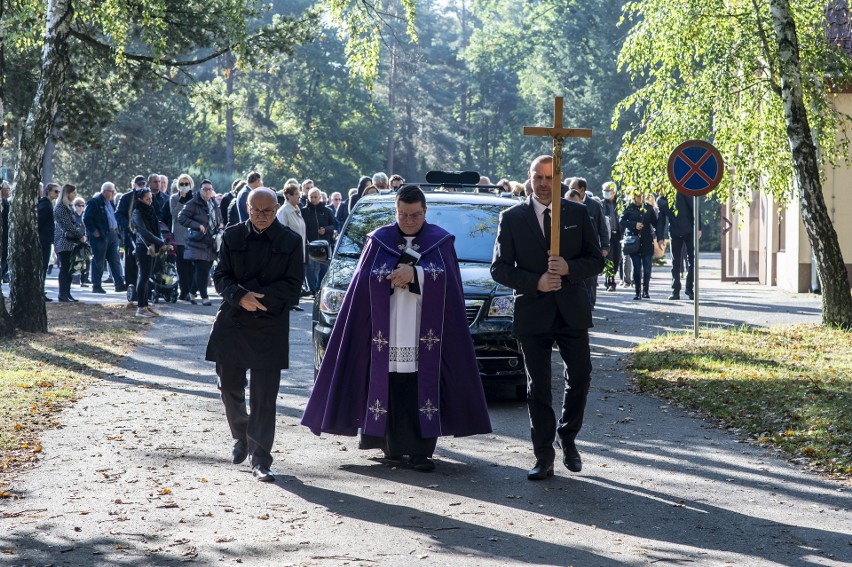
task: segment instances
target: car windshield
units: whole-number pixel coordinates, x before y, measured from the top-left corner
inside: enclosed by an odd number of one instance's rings
[[[500,212],[515,202],[507,201],[506,205],[479,203],[449,203],[433,202],[428,204],[427,215],[427,222],[440,226],[455,236],[455,250],[460,261],[491,263]],[[395,221],[395,204],[390,201],[363,203],[352,215],[338,245],[337,254],[360,256],[367,234],[376,229]]]

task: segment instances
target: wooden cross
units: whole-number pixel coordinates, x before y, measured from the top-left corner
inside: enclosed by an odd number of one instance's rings
[[[555,97],[553,127],[533,127],[527,126],[523,128],[524,135],[531,136],[548,137],[552,138],[552,201],[554,205],[551,212],[551,248],[549,255],[558,257],[560,248],[560,217],[562,165],[562,146],[564,139],[569,137],[592,138],[592,130],[581,128],[563,128],[563,97]]]

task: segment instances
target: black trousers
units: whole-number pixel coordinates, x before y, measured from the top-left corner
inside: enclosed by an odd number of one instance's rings
[[[195,291],[193,287],[194,271],[193,261],[184,259],[185,245],[177,245],[176,254],[176,264],[179,280],[179,295],[182,298]]]
[[[591,379],[591,364],[588,329],[570,329],[559,314],[552,331],[545,334],[519,336],[527,377],[527,402],[530,419],[532,442],[536,459],[553,463],[555,456],[553,443],[557,434],[563,440],[574,440],[582,427],[585,407]],[[564,375],[565,386],[558,424],[552,404],[551,350],[555,341],[565,366]]]
[[[203,300],[208,298],[208,283],[213,262],[201,260],[193,260],[194,274],[192,286],[193,292],[198,292]]]
[[[389,397],[388,404],[387,425],[384,437],[361,435],[359,449],[382,449],[387,456],[401,456],[403,455],[432,457],[437,443],[437,437],[425,438],[421,436],[418,397],[418,373],[404,373],[390,372],[389,377]]]
[[[134,252],[134,244],[125,239],[124,268],[124,274],[125,282],[129,284],[132,283],[136,283],[138,278],[138,270]]]
[[[46,277],[51,254],[52,246],[52,242],[48,241],[47,243],[43,242],[40,243],[42,255],[42,265],[43,269],[42,278],[42,288],[44,291],[44,284]]]
[[[607,259],[611,261],[617,273],[619,268],[622,254],[621,245],[618,232],[611,232],[610,237],[610,243],[609,254]],[[607,276],[607,280],[606,285],[614,287],[616,284],[616,275],[614,272],[612,276]]]
[[[147,249],[140,249],[136,260],[137,268],[137,284],[136,288],[137,304],[138,308],[147,307],[149,303],[150,283],[150,278],[153,267],[153,263],[155,258],[147,254]]]
[[[58,275],[58,296],[62,299],[69,298],[72,280],[70,261],[72,253],[70,250],[65,252],[58,252],[57,256],[59,260]]]
[[[245,389],[248,384],[246,377],[247,369],[217,362],[216,367],[219,388],[232,438],[246,442],[251,466],[262,465],[271,466],[273,460],[271,452],[275,434],[276,405],[280,384],[281,369],[252,369],[249,389],[251,414],[247,411],[245,399]]]
[[[683,263],[684,255],[686,262],[686,292],[692,295],[694,287],[694,244],[693,235],[679,237],[671,236],[672,263],[672,291],[678,294],[681,289],[681,280],[680,273]]]

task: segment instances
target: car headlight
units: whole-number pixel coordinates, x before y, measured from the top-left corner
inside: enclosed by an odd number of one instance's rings
[[[327,315],[334,315],[339,312],[345,295],[345,291],[327,287],[321,289],[320,302],[320,311]]]
[[[491,317],[512,317],[514,310],[514,296],[510,295],[506,295],[493,298],[490,305],[488,316]]]

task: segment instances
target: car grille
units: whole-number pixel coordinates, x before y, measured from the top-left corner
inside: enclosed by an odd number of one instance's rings
[[[473,325],[485,301],[476,301],[468,300],[465,301],[466,307],[466,313],[467,321],[469,326]]]

